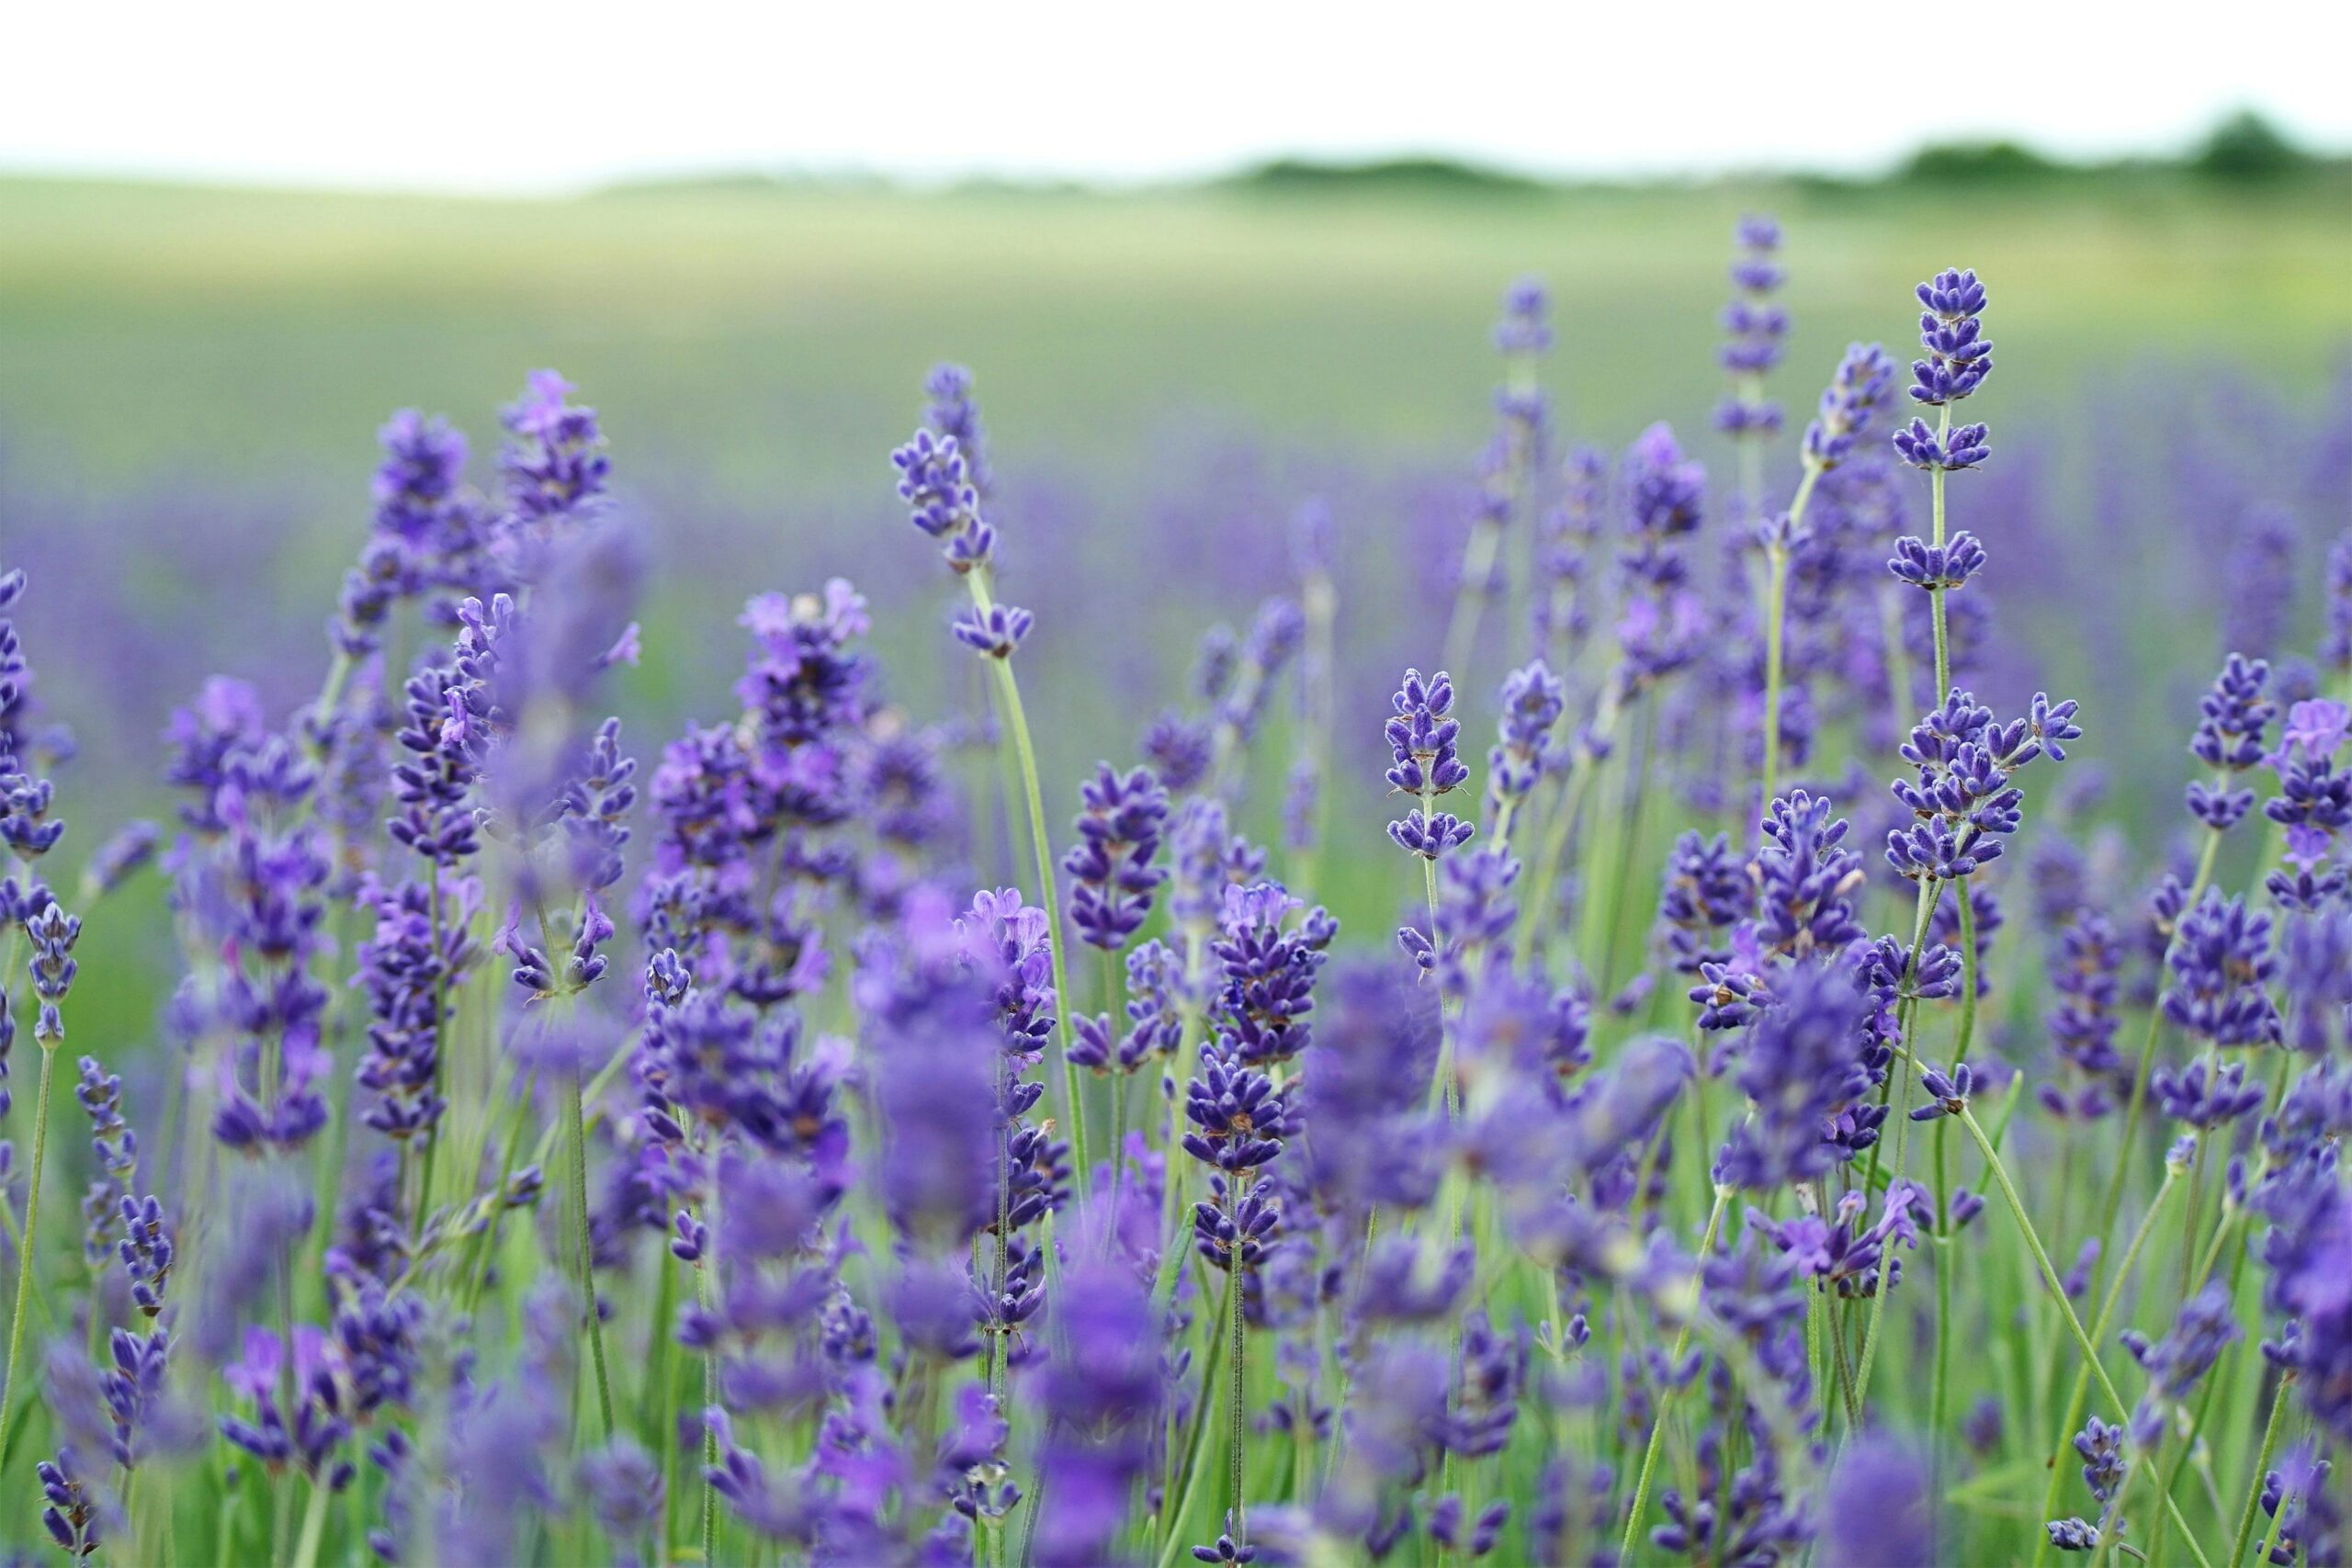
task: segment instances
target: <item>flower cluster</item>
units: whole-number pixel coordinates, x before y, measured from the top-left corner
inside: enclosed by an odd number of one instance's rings
[[[1384,728],[1393,759],[1385,776],[1394,790],[1417,797],[1420,804],[1389,825],[1389,836],[1402,849],[1432,861],[1469,840],[1475,830],[1472,825],[1432,807],[1431,802],[1468,782],[1469,772],[1457,754],[1461,723],[1451,716],[1454,693],[1451,679],[1443,671],[1426,680],[1418,669],[1408,669],[1392,700],[1393,714]]]
[[[1718,355],[1720,363],[1747,389],[1780,363],[1789,325],[1787,311],[1773,301],[1786,276],[1777,259],[1782,239],[1780,224],[1768,216],[1751,215],[1739,220],[1735,237],[1739,252],[1729,271],[1736,295],[1721,314],[1721,323],[1727,338]],[[1716,428],[1736,436],[1769,437],[1780,430],[1781,418],[1780,407],[1748,389],[1717,406]]]
[[[1923,311],[1919,319],[1923,357],[1913,363],[1912,400],[1939,411],[1946,423],[1933,430],[1919,418],[1894,434],[1894,446],[1905,463],[1920,468],[1949,471],[1973,468],[1989,457],[1987,427],[1982,423],[1949,426],[1949,409],[1978,389],[1993,370],[1992,341],[1983,336],[1981,318],[1988,295],[1973,270],[1951,269],[1918,286],[1916,292]]]
[[[1901,753],[1916,775],[1892,784],[1894,797],[1914,818],[1911,826],[1889,831],[1885,858],[1896,872],[1909,880],[1951,881],[1964,879],[2002,854],[2007,838],[2019,827],[2024,794],[2012,781],[2017,772],[2042,756],[2063,762],[2065,745],[2080,738],[2075,702],[2051,703],[2045,694],[2036,694],[2028,716],[2001,725],[1968,694],[1956,689],[1914,728]]]
[[[2202,472],[2240,528],[2224,623],[2242,641],[2199,704],[2188,843],[2143,854],[2078,765],[2026,823],[2030,769],[2081,739],[2076,705],[2040,697],[2005,721],[1966,689],[2029,691],[2030,641],[1988,636],[1980,540],[1943,527],[1944,475],[1984,457],[1984,427],[1949,423],[1992,368],[1973,274],[1926,284],[1914,421],[1894,449],[1932,471],[1933,534],[1911,538],[1901,468],[1864,447],[1894,376],[1876,346],[1849,348],[1799,446],[1787,513],[1694,550],[1708,509],[1753,513],[1779,426],[1762,384],[1785,342],[1776,227],[1747,220],[1727,321],[1735,496],[1652,424],[1615,467],[1585,446],[1551,465],[1544,292],[1515,286],[1494,341],[1507,361],[1445,665],[1405,671],[1385,716],[1392,841],[1423,863],[1396,952],[1340,935],[1387,915],[1371,792],[1341,789],[1343,649],[1419,615],[1342,615],[1374,566],[1306,510],[1288,587],[1209,633],[1133,767],[1092,765],[1063,681],[1035,734],[1010,657],[1034,619],[996,597],[998,475],[966,370],[940,366],[896,468],[900,500],[953,569],[967,682],[886,668],[883,615],[842,579],[744,602],[741,674],[641,765],[616,717],[697,678],[695,660],[634,674],[640,570],[596,414],[545,373],[504,412],[496,481],[468,488],[465,438],[446,420],[395,415],[313,698],[282,710],[278,682],[206,682],[165,733],[174,827],[130,826],[83,855],[54,808],[69,750],[32,702],[17,571],[0,575],[0,1114],[15,1318],[0,1407],[0,1472],[71,1559],[949,1562],[1699,1562],[2025,1561],[2052,1550],[2335,1562],[2352,1414],[2352,776],[2344,773],[2352,552],[2324,572],[2325,639],[2298,657],[2294,530]],[[159,1054],[58,1060],[63,1040],[113,1043],[136,953],[168,943],[183,977],[158,1012]],[[2138,871],[2161,878],[2144,931],[2117,914]],[[1476,609],[1498,591],[1531,612],[1479,637]],[[2229,845],[2262,798],[2267,864]],[[80,1190],[80,1224],[53,1225],[60,1170]],[[1494,725],[1477,788],[1462,731]],[[51,1137],[51,1100],[89,1136]]]

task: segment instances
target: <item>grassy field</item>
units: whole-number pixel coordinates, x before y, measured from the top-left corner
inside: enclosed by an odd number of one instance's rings
[[[469,201],[0,180],[0,434],[28,466],[103,487],[130,475],[187,472],[356,485],[383,412],[411,402],[480,420],[534,365],[557,364],[589,391],[629,461],[688,467],[725,491],[773,501],[873,483],[883,451],[910,426],[922,369],[943,355],[973,363],[1007,458],[1131,457],[1172,419],[1227,419],[1279,438],[1387,452],[1466,453],[1483,434],[1493,369],[1484,333],[1501,286],[1524,271],[1545,276],[1557,296],[1563,345],[1555,368],[1570,428],[1613,441],[1662,412],[1691,423],[1716,392],[1712,349],[1729,222],[1745,207],[1769,206],[1788,222],[1794,345],[1782,395],[1799,404],[1848,338],[1905,336],[1909,282],[1948,261],[1976,265],[1995,287],[2007,399],[2076,397],[2132,358],[2226,355],[2298,388],[2312,385],[2352,327],[2352,293],[2343,287],[2352,200],[2333,186],[2233,197],[2166,181],[2016,194],[1771,187],[1511,195],[1273,196],[1238,188],[1122,196],[684,186],[557,200]]]

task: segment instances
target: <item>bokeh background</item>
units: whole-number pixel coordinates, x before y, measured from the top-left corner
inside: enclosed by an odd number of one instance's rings
[[[1848,340],[1909,340],[1912,283],[1942,265],[1973,265],[1991,283],[2002,373],[1982,411],[2001,433],[1999,461],[1955,488],[1959,521],[1997,543],[1987,584],[1999,648],[1985,678],[2004,705],[2045,681],[2083,697],[2123,812],[2171,803],[2187,715],[2224,640],[2291,639],[2317,615],[2317,561],[2352,511],[2352,128],[2330,122],[2320,36],[2293,50],[2110,39],[2102,73],[2044,56],[2103,35],[2064,7],[1987,17],[1996,50],[1973,106],[1855,84],[1853,62],[1904,51],[1842,33],[1697,57],[1600,17],[1496,59],[1498,37],[1428,40],[1420,90],[1405,40],[1314,39],[1295,17],[1102,74],[1117,39],[1053,43],[1053,18],[978,38],[916,7],[901,39],[806,35],[766,100],[719,41],[591,13],[552,40],[497,7],[463,43],[435,7],[399,39],[257,8],[218,29],[163,18],[119,77],[85,22],[45,17],[35,39],[91,70],[32,74],[0,120],[0,557],[38,575],[20,616],[49,709],[84,746],[71,786],[81,852],[156,799],[157,730],[209,671],[253,677],[281,715],[317,691],[334,588],[367,532],[376,426],[397,407],[448,413],[490,463],[497,412],[534,367],[560,367],[600,411],[650,569],[645,663],[627,682],[625,710],[656,739],[726,707],[745,596],[849,575],[870,596],[895,694],[925,718],[965,710],[971,674],[945,637],[936,563],[896,505],[888,453],[913,426],[933,361],[972,366],[1000,472],[1008,590],[1041,615],[1023,678],[1039,682],[1048,800],[1174,697],[1200,632],[1292,587],[1290,519],[1313,498],[1331,505],[1340,544],[1342,704],[1370,754],[1395,668],[1433,657],[1492,420],[1491,321],[1505,286],[1532,274],[1553,292],[1560,341],[1546,367],[1557,439],[1614,447],[1662,417],[1727,479],[1714,352],[1734,220],[1767,210],[1785,224],[1792,352],[1770,389],[1798,422]],[[2222,626],[2219,582],[2270,582],[2273,626]],[[1377,820],[1377,767],[1337,773],[1332,809]]]

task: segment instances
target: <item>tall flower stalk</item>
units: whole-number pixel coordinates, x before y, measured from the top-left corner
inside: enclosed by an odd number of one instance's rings
[[[1536,375],[1541,359],[1553,343],[1546,292],[1539,281],[1521,278],[1507,293],[1492,339],[1505,364],[1505,381],[1494,395],[1498,429],[1480,460],[1479,496],[1462,558],[1456,595],[1442,647],[1446,668],[1467,671],[1471,666],[1485,604],[1495,592],[1513,524],[1524,510],[1541,466],[1548,408]],[[1525,584],[1524,570],[1505,574],[1515,587]]]
[[[1950,269],[1917,286],[1923,356],[1913,364],[1914,383],[1907,390],[1914,402],[1936,409],[1937,423],[1932,432],[1918,417],[1894,435],[1893,444],[1904,461],[1928,473],[1931,501],[1931,538],[1924,544],[1912,537],[1898,542],[1894,575],[1928,592],[1933,617],[1936,687],[1939,696],[1950,691],[1952,676],[1945,596],[1965,583],[1983,564],[1983,550],[1965,531],[1947,542],[1946,493],[1947,476],[1979,465],[1990,455],[1988,427],[1982,423],[1954,427],[1952,408],[1977,390],[1993,371],[1992,342],[1982,335],[1981,315],[1988,295],[1972,270]]]
[[[991,589],[997,532],[982,518],[980,496],[957,436],[924,430],[891,456],[899,476],[898,489],[917,528],[942,543],[944,558],[969,592],[970,604],[951,624],[955,638],[984,660],[993,680],[1006,738],[1023,789],[1041,908],[1046,911],[1054,982],[1058,996],[1069,998],[1059,904],[1034,741],[1010,658],[1035,624],[1030,611],[996,601]],[[1059,1009],[1065,1092],[1080,1193],[1091,1179],[1079,1066],[1069,1057],[1074,1040],[1069,1005]]]
[[[1757,529],[1768,563],[1765,623],[1766,676],[1764,698],[1762,799],[1768,805],[1777,798],[1782,742],[1781,721],[1786,642],[1785,616],[1791,557],[1807,540],[1806,514],[1820,479],[1851,455],[1893,379],[1893,366],[1878,344],[1850,344],[1822,397],[1816,417],[1808,425],[1801,449],[1802,475],[1787,512],[1776,519],[1758,519]]]
[[[50,818],[54,785],[36,774],[28,726],[31,676],[9,611],[21,600],[28,581],[23,570],[0,572],[0,854],[13,873],[0,880],[0,1115],[9,1108],[5,1081],[6,1051],[17,1026],[12,997],[16,964],[28,944],[34,1038],[40,1053],[34,1111],[33,1142],[23,1224],[17,1233],[17,1270],[5,1376],[0,1376],[0,1457],[5,1455],[33,1290],[56,1052],[64,1035],[60,1008],[79,970],[73,954],[82,922],[62,910],[36,874],[35,866],[63,838],[64,823]]]

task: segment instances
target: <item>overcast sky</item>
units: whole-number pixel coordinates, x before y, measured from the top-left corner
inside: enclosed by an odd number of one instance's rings
[[[978,174],[1133,181],[1217,171],[1277,152],[1348,156],[1431,151],[1544,172],[1611,175],[1780,166],[1869,171],[1927,140],[2009,133],[2061,152],[2092,155],[2177,148],[2227,110],[2251,104],[2313,144],[2352,149],[2352,7],[2338,0],[2242,0],[2222,7],[2090,6],[2065,0],[1948,0],[1933,5],[1489,4],[1363,0],[1352,5],[1095,0],[837,0],[820,6],[666,0],[547,6],[457,0],[26,4],[0,28],[0,168],[479,191],[567,190],[622,175],[752,168],[879,172],[927,180]]]

